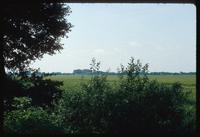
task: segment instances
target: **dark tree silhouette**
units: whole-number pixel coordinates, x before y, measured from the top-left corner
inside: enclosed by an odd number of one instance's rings
[[[65,37],[67,33],[71,30],[72,25],[67,20],[65,16],[68,16],[71,12],[70,7],[65,5],[61,3],[23,3],[8,3],[10,4],[5,4],[1,6],[2,13],[1,18],[1,27],[4,29],[0,31],[3,35],[1,46],[2,48],[0,57],[1,63],[1,75],[5,75],[5,68],[9,70],[14,70],[19,72],[27,69],[32,61],[42,58],[44,54],[54,55],[56,51],[60,51],[62,49],[62,45],[60,42],[61,38]]]
[[[2,86],[0,94],[1,112],[1,116],[6,108],[3,104],[3,100],[8,96],[12,97],[17,95],[21,96],[23,91],[18,83],[12,82],[6,77],[5,69],[12,70],[16,72],[21,72],[25,71],[29,68],[29,64],[37,59],[42,58],[44,54],[52,55],[61,50],[63,45],[60,42],[61,38],[67,37],[67,33],[71,30],[72,25],[68,22],[66,18],[71,12],[70,7],[65,5],[61,3],[29,2],[22,2],[12,2],[2,3],[0,7],[1,17],[0,15],[1,37],[0,64],[0,78],[4,82],[1,82]],[[2,116],[0,120],[2,122]]]

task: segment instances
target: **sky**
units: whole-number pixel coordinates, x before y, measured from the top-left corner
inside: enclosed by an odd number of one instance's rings
[[[40,60],[38,60],[31,65],[35,68],[40,68],[40,72],[60,72],[71,73],[75,69],[89,69],[92,58],[96,58],[96,60],[101,62],[101,66],[100,70],[105,71],[117,72],[117,68],[122,64],[126,66],[132,56],[135,60],[139,59],[143,64],[149,63],[149,72],[196,72],[196,7],[191,4],[81,4],[75,3],[77,4],[66,4],[70,6],[72,13],[65,18],[73,25],[72,31],[67,34],[69,37],[61,40],[64,49],[52,56],[46,55]]]

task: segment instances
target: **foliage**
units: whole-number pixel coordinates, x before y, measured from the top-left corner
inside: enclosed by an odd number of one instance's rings
[[[8,78],[7,79],[7,84],[9,84],[9,86],[5,89],[6,91],[4,94],[4,99],[5,111],[8,111],[14,109],[12,105],[12,104],[16,102],[15,97],[27,97],[31,99],[31,105],[36,106],[47,107],[47,106],[51,107],[53,106],[53,102],[57,102],[58,99],[62,96],[62,92],[63,90],[59,87],[63,85],[63,82],[59,81],[55,81],[48,79],[44,79],[43,76],[37,76],[37,71],[33,73],[32,72],[32,76],[28,77],[27,76],[15,78],[14,79]]]
[[[31,106],[31,99],[27,97],[14,97],[12,105],[13,107],[13,108],[18,109],[22,110],[20,109],[25,109]]]
[[[26,94],[24,87],[23,89],[23,84],[21,83],[17,80],[12,79],[8,78],[7,78],[5,82],[6,83],[7,83],[6,89],[5,87],[3,90],[4,95],[3,93],[4,98],[3,98],[5,111],[8,110],[12,109],[12,105],[11,105],[13,101],[13,98],[16,97],[20,97],[25,96],[25,92]]]
[[[125,73],[127,77],[121,77],[119,89],[116,95],[118,99],[117,105],[115,105],[112,117],[113,117],[111,132],[124,132],[145,131],[156,132],[167,131],[169,132],[174,131],[190,130],[186,128],[184,123],[185,119],[184,115],[185,111],[184,105],[189,104],[188,96],[189,92],[184,91],[180,83],[174,83],[169,86],[162,84],[156,81],[150,81],[147,76],[148,68],[147,64],[142,67],[142,65],[138,59],[135,63],[133,58],[131,58],[130,62],[126,68],[124,67],[121,68],[121,73]]]
[[[108,83],[106,75],[94,75],[88,83],[84,83],[78,91],[66,91],[58,107],[60,112],[59,114],[63,119],[63,123],[68,123],[63,125],[65,128],[65,132],[70,133],[126,133],[140,131],[144,131],[159,132],[163,131],[170,132],[174,131],[191,130],[185,122],[187,117],[185,114],[185,110],[184,105],[189,104],[188,95],[189,92],[185,92],[180,83],[175,83],[170,86],[162,84],[156,81],[150,81],[147,76],[148,68],[147,64],[143,66],[138,59],[135,63],[133,58],[131,58],[130,62],[126,68],[122,66],[121,73],[125,74],[125,76],[121,75],[119,85],[114,88]],[[94,59],[91,65],[94,72],[99,69],[99,64]]]
[[[54,102],[53,107],[44,110],[44,108],[34,107],[38,111],[38,115],[34,114],[34,117],[45,116],[44,120],[47,119],[44,123],[49,120],[51,120],[49,128],[51,128],[51,124],[60,130],[58,132],[71,133],[134,133],[139,131],[152,132],[181,132],[194,130],[194,124],[195,120],[194,115],[194,102],[190,100],[190,91],[185,90],[180,83],[174,83],[170,85],[163,84],[155,80],[150,80],[147,75],[148,71],[148,65],[142,65],[139,60],[135,61],[132,57],[127,67],[121,65],[121,69],[118,71],[122,74],[119,78],[119,81],[112,85],[107,79],[107,75],[103,75],[102,73],[97,73],[100,68],[100,63],[93,59],[91,65],[91,69],[94,75],[92,75],[88,81],[82,81],[80,88],[66,88],[58,102]],[[14,105],[16,109],[10,112],[7,112],[5,125],[7,125],[7,129],[15,133],[15,128],[20,132],[27,126],[27,123],[23,121],[22,115],[27,115],[27,113],[33,113],[32,105],[29,108],[30,102],[28,98],[22,98],[20,99],[15,99]],[[17,123],[14,117],[14,112],[20,119],[20,123],[23,123],[23,128],[19,129],[13,126]],[[45,131],[39,124],[37,130],[31,130],[26,132],[39,132],[39,129]],[[41,81],[40,77],[32,78],[32,82]],[[27,104],[25,105],[15,105],[17,104]],[[31,86],[26,86],[30,88],[31,90]],[[26,111],[19,111],[23,109]],[[48,124],[43,127],[49,126],[49,125]],[[38,84],[41,85],[45,84]]]
[[[106,74],[105,76],[101,75],[96,75],[96,70],[99,69],[99,63],[95,61],[97,60],[92,60],[91,68],[92,69],[94,74],[91,79],[88,83],[82,83],[81,90],[66,90],[64,94],[57,107],[59,111],[59,115],[64,118],[63,119],[63,123],[64,123],[63,127],[65,127],[65,132],[68,133],[101,133],[105,131],[106,130],[104,126],[106,123],[103,118],[106,110],[105,107],[106,104],[104,103],[106,96],[112,92],[112,91],[106,80]]]
[[[27,93],[26,95],[32,99],[32,105],[41,106],[52,106],[53,101],[57,101],[61,96],[62,95],[62,91],[59,87],[63,85],[63,82],[57,81],[53,81],[49,79],[43,79],[43,77],[38,76],[34,76],[34,73],[33,76],[29,78],[26,78],[25,81],[26,83],[29,82],[32,84],[26,91]]]
[[[46,133],[53,134],[58,134],[63,133],[63,129],[60,125],[60,118],[51,111],[53,108],[53,104],[58,100],[62,93],[60,87],[63,83],[58,81],[53,81],[49,79],[43,80],[43,77],[37,76],[33,73],[32,77],[24,77],[17,79],[9,79],[9,84],[13,83],[10,90],[12,94],[7,94],[9,93],[5,91],[7,98],[4,98],[4,129],[7,133],[34,134],[48,134]]]
[[[12,134],[10,133],[29,134],[53,134],[58,133],[56,134],[62,133],[62,128],[60,127],[53,121],[51,120],[56,116],[48,113],[47,111],[40,107],[32,107],[30,104],[31,100],[27,98],[23,97],[21,98],[15,98],[15,102],[13,105],[18,109],[9,112],[5,112],[4,115],[4,131],[7,133]]]
[[[52,55],[56,53],[54,52],[62,49],[62,45],[60,42],[61,38],[66,36],[66,35],[70,30],[72,26],[67,20],[66,18],[71,12],[70,7],[65,5],[61,3],[38,2],[30,4],[31,3],[19,3],[21,2],[12,4],[10,3],[5,3],[1,8],[2,14],[1,19],[2,23],[1,24],[2,28],[4,28],[1,32],[3,36],[3,41],[2,46],[3,52],[0,56],[3,57],[3,65],[8,69],[22,71],[27,69],[31,61],[42,58],[44,54]]]
[[[155,81],[150,81],[143,86],[137,85],[126,88],[119,90],[118,97],[118,105],[114,108],[115,110],[113,113],[114,120],[113,121],[113,125],[112,129],[116,132],[123,132],[146,131],[156,132],[167,131],[180,131],[184,129],[184,108],[185,100],[187,100],[186,96],[184,93],[180,84],[176,83],[168,87]],[[121,125],[120,127],[116,125]]]

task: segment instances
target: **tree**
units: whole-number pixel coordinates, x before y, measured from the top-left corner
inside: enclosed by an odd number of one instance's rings
[[[12,70],[20,72],[26,70],[31,62],[36,60],[42,58],[44,54],[52,55],[59,51],[63,48],[60,42],[61,38],[65,37],[67,33],[71,30],[72,25],[67,20],[64,16],[68,16],[71,12],[70,7],[65,5],[61,3],[44,3],[24,3],[4,4],[1,8],[3,15],[1,15],[1,27],[4,29],[0,31],[3,35],[2,43],[2,50],[0,55],[1,65],[1,74],[5,75],[5,69]]]

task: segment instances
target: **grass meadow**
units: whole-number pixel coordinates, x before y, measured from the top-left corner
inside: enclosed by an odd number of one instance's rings
[[[189,91],[191,93],[190,96],[189,96],[193,103],[192,104],[192,105],[187,106],[186,109],[193,110],[191,111],[195,112],[196,92],[196,75],[150,75],[148,76],[150,80],[157,80],[159,83],[163,83],[167,85],[171,85],[176,82],[180,82],[183,87],[185,91]],[[61,88],[64,90],[69,90],[73,91],[77,90],[81,88],[81,84],[87,82],[91,79],[91,76],[87,75],[57,75],[55,76],[49,76],[45,78],[49,79],[48,78],[52,80],[63,81],[63,85]],[[108,75],[107,79],[110,84],[117,85],[116,83],[118,82],[119,78],[119,76],[113,75]]]
[[[14,104],[15,109],[5,113],[5,119],[4,126],[6,132],[19,133],[23,133],[27,130],[27,133],[39,133],[48,131],[50,133],[65,133],[69,134],[74,133],[104,133],[108,132],[115,133],[121,133],[132,132],[132,130],[150,130],[163,131],[161,130],[170,131],[194,131],[196,127],[195,125],[196,117],[196,75],[149,75],[148,79],[157,81],[150,85],[147,90],[137,90],[140,83],[130,83],[126,81],[121,85],[119,76],[113,75],[107,75],[107,81],[104,79],[95,79],[88,75],[56,75],[52,76],[47,76],[43,79],[50,79],[54,81],[62,81],[63,85],[59,87],[63,93],[61,98],[51,111],[50,106],[47,110],[46,108],[30,106],[31,104],[30,100],[26,98],[16,98]],[[51,86],[56,84],[49,81],[40,81],[39,87],[34,88],[30,88],[32,92],[37,91],[45,91],[35,97],[33,93],[33,100],[37,103],[38,98],[43,100],[42,96],[44,92],[55,90],[54,86]],[[179,82],[183,88],[183,89],[176,85],[175,82]],[[189,96],[184,96],[183,92],[190,93]],[[105,86],[104,82],[108,82],[110,86]],[[50,86],[44,86],[50,82]],[[175,84],[177,88],[172,88]],[[83,87],[83,83],[87,83]],[[132,89],[135,89],[133,94]],[[129,88],[132,86],[133,84],[133,88]]]
[[[196,99],[196,75],[150,75],[148,76],[150,80],[156,80],[161,83],[168,84],[166,85],[171,85],[176,82],[180,82],[184,89],[185,90],[190,91],[191,95],[189,96],[192,101],[193,102],[194,102],[192,106],[189,106],[186,108],[195,109],[195,106],[194,106]],[[91,76],[87,75],[57,75],[55,76],[49,76],[45,78],[48,79],[60,81],[63,81],[63,85],[61,88],[64,90],[73,90],[71,91],[77,90],[81,88],[81,84],[87,82],[91,79]],[[119,76],[113,75],[108,75],[107,79],[110,84],[116,85],[119,79]]]
[[[182,84],[182,85],[185,89],[189,89],[192,90],[193,95],[195,96],[196,88],[196,75],[150,75],[148,76],[150,80],[156,80],[161,83],[163,83],[169,85],[173,84],[174,82],[178,82]],[[63,84],[62,89],[70,89],[79,88],[81,84],[82,83],[86,82],[90,80],[91,76],[85,75],[57,75],[55,76],[49,76],[45,78],[48,79],[60,81],[63,81]],[[119,77],[115,75],[109,75],[107,78],[107,80],[111,83],[116,83],[118,81]]]
[[[166,85],[171,85],[176,82],[177,82],[181,83],[184,89],[188,91],[188,89],[191,93],[190,97],[192,101],[196,102],[196,75],[150,75],[148,76],[150,80],[156,80],[161,83],[168,84]],[[48,79],[60,81],[63,81],[63,85],[61,88],[64,90],[70,90],[74,91],[75,90],[80,89],[82,83],[88,82],[91,78],[91,76],[87,75],[57,75],[55,76],[49,76],[45,78]],[[119,76],[113,75],[108,75],[107,79],[110,84],[116,85],[119,79]]]

